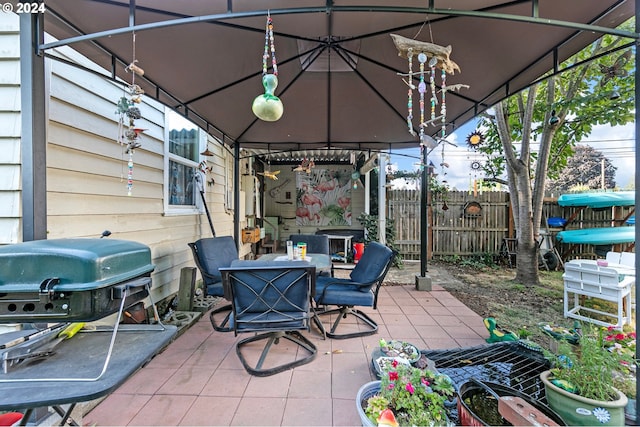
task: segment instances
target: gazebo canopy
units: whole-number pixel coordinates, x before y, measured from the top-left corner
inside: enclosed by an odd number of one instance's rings
[[[446,129],[449,133],[500,100],[524,88],[606,32],[631,36],[613,29],[634,15],[633,0],[457,0],[387,1],[329,0],[263,1],[229,0],[47,0],[43,29],[58,40],[42,46],[46,54],[51,48],[67,44],[111,72],[110,77],[131,80],[124,68],[135,59],[146,74],[136,80],[150,97],[160,100],[232,146],[237,142],[244,148],[278,150],[307,150],[331,148],[369,150],[417,147],[420,138],[410,132],[407,123],[407,59],[400,56],[390,34],[452,48],[450,58],[461,70],[446,76],[446,85],[460,85],[446,93]],[[261,80],[267,14],[272,17],[279,84],[275,93],[284,103],[284,116],[274,123],[257,119],[250,108],[255,97],[264,92]],[[420,123],[418,90],[413,93],[414,132]],[[428,135],[437,135],[441,130],[440,120],[425,128]],[[428,118],[430,110],[428,90],[425,109]],[[439,71],[435,79],[440,91],[442,84]],[[419,71],[419,63],[414,56],[413,71]],[[135,56],[132,36],[135,29]]]

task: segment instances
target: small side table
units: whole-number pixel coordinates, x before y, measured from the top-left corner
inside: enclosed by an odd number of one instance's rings
[[[347,264],[347,260],[348,250],[351,247],[353,235],[327,235],[328,238],[330,242],[333,240],[342,240],[344,243],[344,253],[343,262]]]

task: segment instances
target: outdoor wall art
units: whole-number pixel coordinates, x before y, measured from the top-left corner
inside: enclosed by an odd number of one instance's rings
[[[330,226],[351,225],[351,170],[327,170],[314,168],[308,173],[297,172],[296,182],[297,186],[296,207],[296,224],[303,226]]]

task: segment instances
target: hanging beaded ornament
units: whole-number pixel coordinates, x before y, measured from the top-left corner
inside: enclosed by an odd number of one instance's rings
[[[135,76],[144,76],[144,70],[137,65],[135,48],[136,40],[136,35],[134,31],[132,40],[133,46],[133,61],[124,70],[132,73],[132,79],[131,84],[124,88],[124,94],[118,101],[116,114],[119,114],[118,129],[118,141],[123,148],[123,155],[128,153],[127,168],[127,195],[131,197],[133,186],[133,156],[135,149],[141,147],[141,133],[147,129],[142,129],[136,126],[135,120],[142,119],[141,110],[135,105],[141,103],[141,95],[145,93],[135,82]],[[123,172],[122,174],[121,180],[125,177]]]
[[[271,122],[279,120],[283,114],[283,105],[280,99],[274,95],[275,90],[278,84],[278,74],[273,31],[273,25],[272,18],[268,14],[267,19],[265,33],[265,41],[262,65],[263,70],[262,83],[266,93],[257,96],[254,100],[252,106],[253,113],[261,120]],[[272,63],[272,74],[268,74],[267,60],[271,55]]]

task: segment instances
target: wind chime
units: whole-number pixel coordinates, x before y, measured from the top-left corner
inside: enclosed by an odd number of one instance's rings
[[[144,70],[135,63],[137,63],[135,46],[136,44],[136,35],[134,31],[132,40],[133,46],[133,61],[124,70],[132,73],[131,83],[124,88],[124,94],[119,100],[117,113],[119,114],[118,131],[118,141],[123,148],[123,159],[125,153],[128,154],[127,169],[127,195],[131,197],[133,186],[133,156],[135,149],[141,147],[141,133],[147,129],[142,129],[136,126],[135,121],[142,117],[140,110],[136,105],[141,102],[141,95],[145,93],[135,82],[136,76],[144,76]],[[124,180],[124,171],[121,177]]]
[[[426,127],[430,125],[436,126],[439,120],[441,128],[439,139],[443,140],[447,137],[446,100],[446,93],[449,88],[458,89],[469,86],[461,85],[447,86],[446,78],[448,74],[454,74],[456,70],[460,71],[459,66],[449,58],[452,49],[451,46],[444,47],[431,43],[413,40],[394,34],[390,34],[401,57],[407,58],[408,64],[408,71],[406,83],[408,87],[408,98],[407,105],[408,109],[407,124],[410,134],[415,135],[413,120],[413,92],[416,88],[413,82],[417,73],[418,85],[420,118],[419,123],[419,137],[422,157],[425,149],[432,149],[437,146],[437,142],[425,133]],[[427,91],[430,91],[430,116],[427,121],[425,117]],[[440,98],[438,100],[438,91],[436,85],[436,76],[438,67],[441,71]],[[413,60],[415,56],[419,63],[419,70],[416,74],[413,69]],[[448,164],[444,161],[444,143],[442,149],[443,160],[440,167],[447,168]],[[427,66],[429,67],[429,86],[426,82]],[[422,163],[421,169],[426,166]],[[446,175],[444,168],[442,173]],[[440,107],[438,113],[438,103]]]
[[[262,67],[263,71],[262,82],[265,93],[257,96],[254,100],[252,106],[253,113],[260,119],[264,121],[273,122],[279,120],[283,114],[283,105],[280,99],[274,95],[275,90],[278,84],[278,74],[277,63],[275,53],[275,47],[273,29],[273,22],[269,13],[266,22],[264,51],[262,61]],[[272,68],[272,73],[268,73],[268,67],[267,65],[269,56],[271,56]]]

